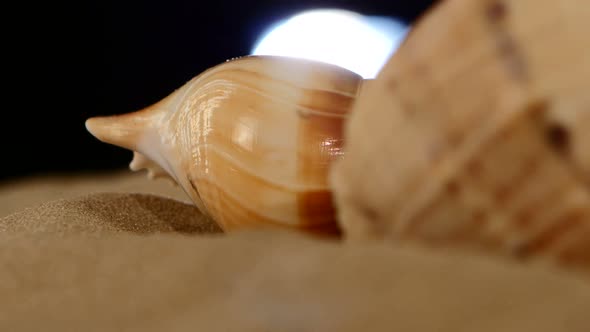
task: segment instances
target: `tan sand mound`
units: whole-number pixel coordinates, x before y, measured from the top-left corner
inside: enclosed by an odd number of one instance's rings
[[[163,180],[147,181],[145,172],[139,172],[133,173],[128,170],[85,174],[83,173],[62,175],[53,174],[34,176],[0,182],[0,217],[53,200],[64,198],[74,198],[93,193],[111,192],[128,193],[149,193],[182,201],[191,202],[188,197],[179,186],[174,185],[171,181]]]
[[[174,232],[181,233],[211,233],[222,232],[217,225],[199,212],[195,206],[175,200],[148,194],[98,193],[67,200],[65,199],[48,202],[36,207],[12,214],[0,220],[0,232],[45,233],[52,233],[61,235],[74,234],[85,234],[102,235],[106,233],[128,232],[137,234],[164,233]]]

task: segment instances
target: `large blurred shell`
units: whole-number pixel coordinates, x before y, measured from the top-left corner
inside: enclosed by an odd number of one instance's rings
[[[351,239],[376,239],[395,242],[413,241],[434,246],[479,248],[482,252],[498,253],[520,258],[542,258],[574,266],[590,268],[590,92],[590,3],[573,0],[560,1],[546,0],[443,0],[417,23],[408,37],[371,85],[367,86],[357,100],[346,130],[346,159],[336,163],[332,178],[344,232]]]
[[[87,122],[87,129],[100,140],[136,151],[131,169],[149,168],[151,176],[168,175],[181,185],[203,212],[209,215],[226,230],[259,225],[279,225],[314,231],[333,231],[337,229],[327,177],[332,162],[341,156],[343,125],[361,82],[361,77],[342,68],[322,63],[283,57],[255,56],[232,60],[205,71],[160,102],[141,111],[119,116],[91,118]]]

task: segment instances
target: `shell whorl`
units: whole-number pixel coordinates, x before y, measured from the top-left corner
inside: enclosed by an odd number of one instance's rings
[[[281,57],[244,57],[218,65],[197,76],[159,103],[138,112],[120,116],[92,119],[87,122],[88,129],[103,141],[137,151],[135,161],[142,158],[155,162],[180,184],[200,208],[226,229],[249,227],[253,225],[280,225],[313,230],[335,229],[336,225],[331,194],[327,179],[332,162],[342,156],[342,128],[362,81],[360,76],[336,66],[303,60]],[[148,161],[140,163],[136,161],[133,168],[150,167]]]
[[[579,6],[575,1],[523,0],[472,1],[468,0],[446,0],[413,25],[412,31],[379,73],[374,85],[357,98],[347,132],[347,158],[335,164],[331,173],[340,222],[348,239],[354,241],[413,242],[438,248],[457,248],[507,256],[523,261],[553,262],[590,271],[590,118],[590,101],[587,91],[590,84],[590,62],[587,55],[590,45],[587,35],[590,20],[590,6]],[[361,173],[369,167],[373,170],[370,177]],[[372,135],[371,141],[365,138],[369,130]]]

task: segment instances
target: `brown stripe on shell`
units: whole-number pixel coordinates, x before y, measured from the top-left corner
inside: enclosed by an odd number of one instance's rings
[[[332,162],[340,158],[343,154],[343,127],[346,119],[339,117],[327,117],[322,115],[312,114],[300,113],[298,119],[297,148],[297,177],[301,183],[327,186],[327,178]]]
[[[280,191],[294,194],[305,189],[305,184],[299,182],[291,184],[289,183],[282,184],[269,179],[266,174],[261,174],[253,173],[256,171],[247,168],[242,165],[236,160],[228,158],[227,155],[209,146],[204,145],[199,148],[208,160],[210,166],[208,171],[212,177],[224,177],[226,180],[232,173],[232,178],[240,180],[243,184],[247,183],[249,185],[256,186],[267,191]],[[323,188],[323,185],[315,185],[314,188]]]
[[[200,176],[193,175],[202,197],[204,201],[209,203],[207,209],[215,209],[212,205],[218,204],[216,195],[222,195],[218,193],[220,184],[227,188],[232,188],[232,194],[237,196],[243,198],[242,204],[252,204],[251,208],[262,208],[268,206],[264,199],[269,196],[279,197],[288,206],[296,203],[296,197],[298,194],[298,188],[288,187],[274,182],[264,177],[264,174],[254,174],[247,170],[242,169],[223,156],[217,154],[213,149],[208,149],[202,153],[206,155],[209,165],[208,173],[204,173]],[[298,217],[289,215],[296,212],[297,207],[293,207],[293,212],[286,209],[283,212],[293,221],[290,223],[284,220],[286,224],[292,224]],[[206,176],[208,180],[203,179]]]
[[[298,181],[303,185],[302,189],[284,186],[268,180],[260,175],[253,174],[232,164],[230,160],[225,159],[213,150],[201,152],[207,155],[211,168],[208,176],[213,179],[221,177],[225,177],[224,181],[232,181],[232,188],[248,188],[253,194],[245,197],[253,201],[261,198],[254,193],[263,192],[267,194],[273,192],[280,193],[286,197],[292,196],[293,202],[297,204],[298,226],[311,227],[327,223],[335,223],[331,195],[326,186],[319,183],[326,181],[321,176],[315,180],[322,180],[320,181],[306,183],[320,189],[305,189],[305,183]],[[214,219],[218,220],[223,223],[232,218],[222,216],[227,213],[224,207],[216,207],[211,202],[219,204],[221,199],[230,200],[229,195],[219,188],[217,183],[200,178],[195,178],[192,183],[199,191],[201,198],[204,202],[209,202],[206,206],[210,214],[214,215]],[[288,227],[289,223],[257,214],[251,219],[266,222],[280,223]],[[237,200],[230,198],[233,203],[238,204]],[[224,227],[234,226],[229,224]],[[231,174],[232,179],[228,178]],[[283,212],[290,213],[288,210]],[[248,218],[247,222],[251,222]]]
[[[224,222],[226,226],[231,226],[231,228],[237,228],[242,226],[246,227],[253,226],[262,226],[287,227],[288,225],[278,220],[273,219],[259,213],[257,209],[247,206],[238,201],[223,189],[211,182],[203,181],[203,182],[215,189],[218,194],[218,200],[220,207],[219,211],[217,211],[217,217],[220,219],[216,219]]]
[[[204,179],[196,181],[198,186],[202,188],[206,186],[207,190],[202,196],[205,202],[215,202],[216,206],[207,205],[208,212],[219,225],[225,230],[230,230],[243,227],[246,228],[253,226],[258,227],[266,225],[280,227],[288,227],[289,225],[263,215],[253,208],[245,205],[239,202],[223,189],[212,182]]]
[[[303,184],[328,186],[328,176],[333,162],[343,156],[343,133],[345,118],[340,116],[334,117],[300,111],[298,119],[297,150],[297,178]],[[307,225],[331,223],[336,224],[335,215],[331,193],[326,189],[325,191],[310,191],[300,193],[297,197],[299,216],[302,224]],[[309,103],[316,104],[311,99]]]
[[[354,99],[349,96],[344,95],[328,91],[311,90],[307,89],[302,89],[302,94],[298,103],[301,108],[301,112],[309,111],[314,112],[320,112],[324,113],[324,116],[342,116],[347,115],[354,101]]]
[[[295,137],[297,132],[296,117],[296,106],[288,100],[282,105],[268,98],[253,90],[243,89],[242,85],[234,86],[220,81],[218,86],[208,86],[195,91],[193,95],[209,94],[218,98],[214,106],[204,106],[192,109],[187,112],[192,112],[187,125],[189,133],[183,136],[190,137],[190,142],[186,143],[186,154],[191,156],[192,169],[199,171],[207,159],[207,150],[204,146],[211,146],[223,152],[226,158],[253,174],[257,174],[278,185],[296,184],[294,165]],[[222,97],[229,93],[231,97]],[[202,103],[197,100],[194,104]]]
[[[335,224],[336,223],[335,210],[332,199],[332,193],[327,190],[322,191],[310,191],[299,193],[297,197],[298,210],[301,224],[306,225]]]
[[[275,227],[283,229],[293,229],[292,226],[281,221],[270,218],[259,213],[251,207],[245,206],[235,199],[223,189],[211,182],[203,180],[198,184],[208,186],[217,193],[216,198],[219,205],[219,209],[215,209],[212,213],[214,220],[218,221],[223,229],[231,229],[233,230],[242,228],[245,229],[255,227]],[[331,234],[338,235],[340,231],[335,223],[331,220],[327,220],[321,223],[300,224],[297,228],[319,234]]]

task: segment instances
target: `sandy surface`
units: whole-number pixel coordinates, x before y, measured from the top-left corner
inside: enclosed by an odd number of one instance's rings
[[[133,173],[127,170],[122,170],[117,172],[108,172],[97,174],[51,175],[22,178],[16,180],[0,182],[0,217],[30,207],[43,203],[50,200],[65,199],[93,193],[108,192],[143,193],[150,193],[183,201],[189,201],[188,197],[180,187],[165,179],[150,180],[146,178],[146,172]]]
[[[181,191],[164,180],[148,181],[143,174],[123,173],[33,178],[0,185],[0,250],[0,331],[354,331],[590,331],[590,285],[587,280],[564,272],[474,256],[408,247],[400,248],[371,245],[358,246],[275,231],[259,231],[225,234],[191,205],[183,202],[187,198]]]

